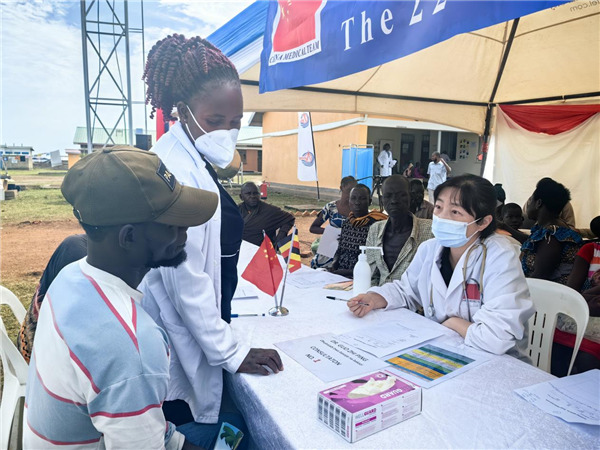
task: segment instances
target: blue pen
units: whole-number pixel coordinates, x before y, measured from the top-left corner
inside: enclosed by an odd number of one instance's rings
[[[232,319],[233,318],[244,317],[250,317],[265,316],[264,312],[263,314],[231,314]]]

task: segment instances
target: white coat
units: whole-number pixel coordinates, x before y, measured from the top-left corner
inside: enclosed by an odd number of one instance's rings
[[[483,294],[480,300],[475,299],[477,295],[469,295],[475,300],[470,301],[471,323],[465,337],[465,344],[495,354],[507,353],[526,360],[525,350],[527,346],[527,321],[535,311],[517,253],[507,239],[497,233],[483,240],[487,247],[486,263],[483,278]],[[436,239],[431,239],[420,245],[411,264],[400,279],[369,290],[382,295],[388,303],[387,309],[405,307],[415,311],[418,306],[422,306],[427,316],[431,293],[433,298],[434,315],[431,319],[441,323],[451,317],[459,317],[469,321],[467,305],[463,293],[463,266],[468,250],[461,256],[447,287],[440,271],[441,252],[443,248]],[[482,248],[478,247],[472,251],[467,264],[467,281],[475,280],[481,285],[480,275],[482,260]],[[477,240],[473,245],[481,242]]]
[[[142,306],[167,333],[171,344],[170,381],[166,400],[180,399],[187,402],[197,423],[217,423],[223,386],[222,369],[235,373],[249,352],[249,347],[238,343],[229,324],[222,320],[220,313],[221,289],[221,252],[220,245],[221,211],[219,203],[216,213],[206,224],[188,229],[186,246],[187,260],[176,268],[161,268],[152,270],[147,274],[139,288],[144,294]],[[150,149],[157,154],[181,184],[208,190],[218,193],[218,188],[207,170],[204,162],[178,122]]]
[[[391,151],[382,150],[379,154],[377,159],[380,165],[380,176],[392,176],[392,168],[396,165],[397,161],[393,159]]]

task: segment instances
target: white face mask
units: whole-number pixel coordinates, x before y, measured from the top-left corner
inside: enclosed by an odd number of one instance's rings
[[[478,233],[478,230],[470,236],[466,235],[468,225],[477,222],[478,219],[469,223],[463,222],[440,218],[433,214],[432,231],[435,237],[440,243],[442,246],[452,248],[462,247],[468,243],[470,239]]]
[[[239,130],[234,128],[229,130],[222,129],[206,132],[197,121],[192,113],[190,108],[186,105],[191,116],[198,127],[204,134],[200,136],[196,139],[194,144],[196,149],[211,163],[220,168],[226,168],[232,162],[235,152],[235,148],[237,141]],[[189,135],[193,137],[189,129],[189,126],[185,123]]]

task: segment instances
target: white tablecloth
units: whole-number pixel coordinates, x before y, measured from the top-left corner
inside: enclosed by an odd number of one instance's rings
[[[428,389],[424,389],[422,414],[352,444],[317,421],[317,392],[340,383],[324,383],[280,350],[285,371],[267,377],[241,374],[227,376],[240,410],[245,416],[258,449],[311,448],[507,448],[599,448],[598,441],[568,424],[539,410],[516,395],[512,390],[552,379],[551,375],[509,356],[492,356],[490,360],[454,378]],[[284,303],[291,311],[287,317],[243,317],[231,319],[234,329],[239,338],[254,347],[274,348],[273,343],[305,336],[329,332],[339,334],[379,321],[396,320],[428,327],[437,327],[444,332],[448,343],[456,346],[462,344],[462,338],[454,332],[423,317],[403,309],[388,312],[374,311],[361,320],[352,316],[343,302],[327,300],[324,296],[333,294],[318,287],[300,289],[287,285]],[[265,312],[275,304],[270,297],[261,295],[258,300],[234,300],[232,307],[234,313]],[[239,267],[244,269],[257,247],[244,242]],[[350,293],[336,293],[349,298]]]

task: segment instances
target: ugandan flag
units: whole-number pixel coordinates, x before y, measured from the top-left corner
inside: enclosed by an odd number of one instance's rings
[[[293,228],[292,234],[288,236],[282,240],[278,243],[280,252],[288,264],[288,269],[290,273],[291,273],[301,268],[301,261],[299,239],[296,227]]]

